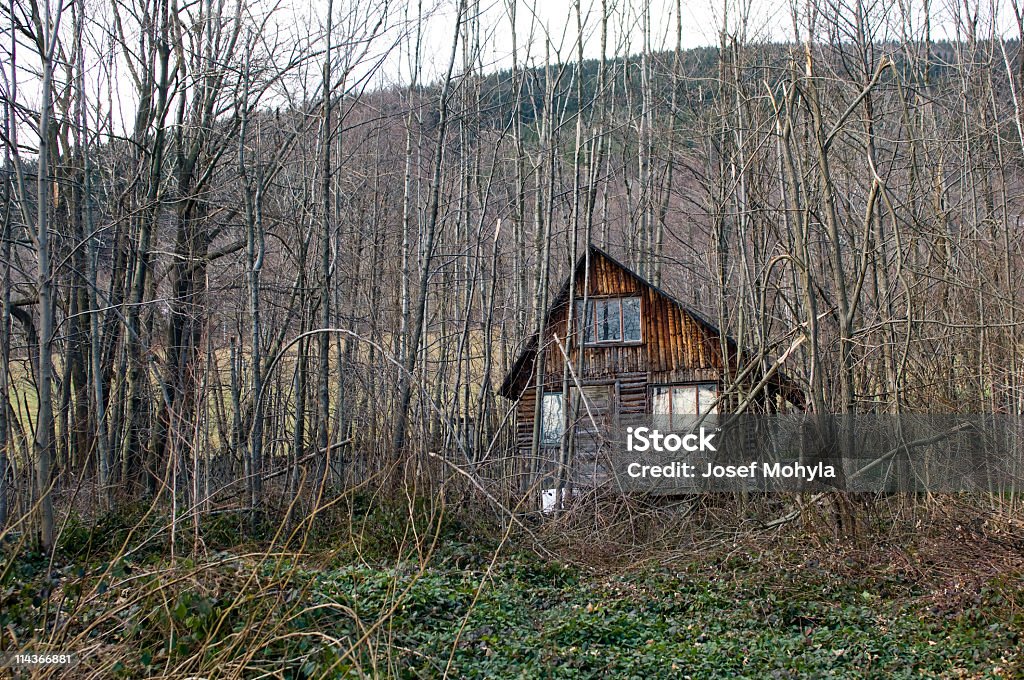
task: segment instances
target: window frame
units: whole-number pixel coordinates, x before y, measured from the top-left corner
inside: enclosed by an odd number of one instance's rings
[[[711,387],[714,391],[714,399],[712,403],[717,402],[721,396],[721,383],[714,381],[703,380],[699,381],[676,382],[670,383],[651,383],[649,394],[651,408],[651,414],[657,417],[667,417],[670,430],[676,429],[673,422],[674,417],[685,418],[696,418],[704,416],[715,416],[720,413],[719,406],[715,404],[715,410],[701,410],[701,401],[700,396],[702,387]],[[674,391],[682,388],[691,388],[695,391],[694,400],[697,405],[697,413],[686,413],[676,414],[672,412],[672,406],[675,402]],[[654,413],[654,404],[655,392],[660,389],[669,389],[669,414]]]
[[[628,295],[590,295],[576,298],[574,308],[577,328],[576,333],[582,345],[586,347],[607,346],[630,346],[643,344],[644,332],[643,310],[644,304],[642,294],[630,294]],[[601,302],[606,304],[612,301],[618,302],[619,335],[618,339],[598,339],[598,316],[596,312],[596,303]],[[625,318],[623,312],[623,300],[637,299],[637,324],[639,337],[635,339],[625,339]],[[588,325],[593,339],[589,339],[585,331],[583,322],[589,319]],[[580,311],[585,300],[587,308]]]
[[[565,394],[560,390],[541,391],[540,429],[539,436],[539,444],[541,448],[553,448],[560,447],[566,430],[565,405]],[[556,435],[549,437],[545,426],[547,410],[545,402],[548,397],[557,397],[559,404],[559,423]]]

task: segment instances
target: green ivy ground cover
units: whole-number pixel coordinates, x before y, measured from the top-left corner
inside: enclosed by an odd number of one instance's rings
[[[784,545],[767,542],[698,555],[681,553],[645,565],[583,566],[507,545],[494,558],[495,542],[447,538],[423,564],[409,555],[371,556],[345,548],[295,555],[269,555],[236,547],[170,563],[158,552],[106,559],[71,557],[51,568],[41,556],[22,555],[7,563],[0,586],[0,627],[10,635],[88,651],[80,670],[96,677],[273,677],[290,679],[359,677],[450,678],[815,678],[1024,677],[1024,584],[1011,547],[997,567],[969,557],[954,565],[955,547],[932,548],[929,555],[917,555],[912,545],[897,549],[902,561],[877,548],[820,556],[797,536]],[[974,546],[977,555],[990,556],[995,548]]]

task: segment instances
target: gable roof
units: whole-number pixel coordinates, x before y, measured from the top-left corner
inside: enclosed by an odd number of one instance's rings
[[[730,336],[723,336],[720,330],[704,316],[681,302],[674,296],[645,278],[596,245],[591,244],[588,248],[590,255],[604,258],[636,281],[639,285],[653,290],[677,307],[682,313],[690,318],[709,336],[725,340],[729,355],[738,355],[737,342]],[[520,395],[512,392],[526,370],[532,371],[538,350],[539,334],[537,330],[525,340],[522,348],[497,391],[499,395],[511,400],[518,399]],[[566,279],[548,308],[545,317],[545,327],[549,324],[555,311],[568,302],[571,281],[580,275],[588,260],[588,253],[584,252],[578,259],[571,273]],[[793,381],[779,370],[770,382],[774,386],[782,390],[791,402],[798,405],[803,404],[803,392]]]

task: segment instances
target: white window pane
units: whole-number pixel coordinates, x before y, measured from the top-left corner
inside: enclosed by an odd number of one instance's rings
[[[675,415],[693,415],[698,414],[697,391],[695,386],[680,386],[673,388],[673,399],[672,410]]]
[[[545,445],[558,445],[561,440],[564,427],[563,402],[561,393],[547,393],[543,395],[541,421],[541,442]]]
[[[671,429],[671,403],[672,391],[671,387],[654,387],[652,391],[652,411],[653,417],[652,426],[658,429]]]
[[[713,384],[703,384],[699,386],[699,401],[700,413],[718,413],[718,407],[713,405],[717,398],[717,386]]]
[[[623,341],[639,341],[641,337],[640,304],[640,298],[624,298],[621,303],[622,311]]]
[[[670,404],[671,391],[669,388],[661,387],[656,387],[653,391],[652,407],[654,415],[667,415],[671,413],[671,402]]]

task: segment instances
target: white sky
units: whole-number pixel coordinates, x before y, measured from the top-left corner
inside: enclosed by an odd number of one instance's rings
[[[421,82],[432,82],[447,66],[455,23],[456,0],[226,0],[229,15],[238,1],[253,19],[270,15],[262,35],[277,61],[285,60],[291,51],[322,49],[328,2],[334,3],[335,43],[368,31],[368,18],[386,10],[386,21],[354,72],[358,75],[372,74],[371,87],[409,83],[411,56],[418,28],[423,59]],[[576,59],[576,12],[574,0],[478,0],[481,51],[473,55],[473,67],[488,72],[512,66],[511,3],[515,3],[519,64],[530,66],[543,64],[547,55],[553,63]],[[747,40],[792,41],[794,36],[791,2],[796,3],[804,31],[808,7],[845,0],[680,0],[682,47],[713,45],[724,22],[732,34],[745,31]],[[137,96],[119,47],[115,47],[110,36],[111,0],[85,0],[88,20],[87,85],[94,120],[110,114],[117,134],[131,128]],[[677,29],[676,0],[605,0],[609,14],[608,56],[636,55],[644,50],[644,22],[650,22],[650,50],[674,49]],[[979,16],[978,33],[987,38],[995,16],[996,33],[1010,38],[1017,34],[1010,0],[931,0],[932,39],[954,39],[967,7]],[[925,0],[863,0],[876,17],[876,41],[901,39],[903,11],[910,15],[912,39],[920,39]],[[19,45],[19,103],[32,109],[39,107],[38,64],[27,44]],[[600,57],[600,20],[603,0],[581,0],[584,54],[589,58]],[[292,97],[314,97],[320,84],[319,57],[297,70],[288,83]],[[0,10],[0,89],[5,97],[10,83],[9,55],[12,36],[12,23],[5,7]],[[128,9],[145,0],[118,0],[129,44],[136,39],[138,28]],[[67,12],[62,27],[63,43],[71,45],[72,19]],[[32,130],[19,124],[22,141],[32,147]],[[179,2],[178,6],[195,13],[203,0]],[[462,44],[455,68],[460,71],[465,56]],[[850,21],[850,10],[845,10],[839,24]],[[282,100],[280,92],[266,101]]]
[[[542,65],[549,52],[552,63],[576,60],[578,27],[574,0],[519,0],[515,11],[520,65]],[[650,26],[650,48],[655,51],[672,49],[676,46],[677,21],[675,0],[650,0],[649,4],[627,0],[605,0],[609,13],[607,51],[609,56],[637,54],[644,50],[643,26],[646,19]],[[482,50],[476,63],[486,71],[508,68],[512,65],[513,46],[509,0],[480,0]],[[446,0],[422,25],[426,74],[442,73],[449,55],[455,16],[455,0]],[[687,0],[682,3],[681,41],[684,48],[716,44],[721,6],[714,7],[708,0]],[[585,58],[600,58],[601,0],[581,0],[581,18]],[[771,25],[773,33],[778,34],[779,21],[789,13],[762,1],[750,25]],[[399,76],[403,82],[408,79],[409,68],[390,68],[381,73],[383,77]]]
[[[684,48],[719,44],[718,33],[725,24],[729,33],[743,33],[748,40],[793,41],[793,5],[800,18],[800,31],[807,30],[807,7],[822,0],[681,0],[681,43]],[[550,49],[552,63],[576,60],[576,0],[518,0],[516,14],[520,59],[530,65],[544,64],[546,49]],[[677,39],[677,0],[605,0],[609,12],[607,53],[611,56],[635,55],[644,51],[643,24],[649,21],[651,50],[673,50]],[[955,39],[955,15],[963,16],[965,5],[979,16],[978,32],[987,36],[993,15],[998,34],[1010,37],[1017,35],[1010,0],[930,0],[932,40]],[[511,67],[512,40],[509,4],[515,0],[479,0],[483,38],[480,63],[485,71]],[[441,73],[449,56],[455,17],[456,0],[442,0],[429,10],[425,7],[432,0],[425,0],[423,13],[430,16],[422,25],[426,73]],[[917,38],[923,35],[925,0],[863,0],[875,18],[877,40],[900,39],[900,7],[911,17],[911,29]],[[601,0],[581,0],[585,58],[600,57],[600,34]],[[382,77],[408,80],[408,69],[395,64],[381,71]],[[887,23],[877,18],[882,12],[887,12]],[[825,0],[836,4],[844,0]]]

